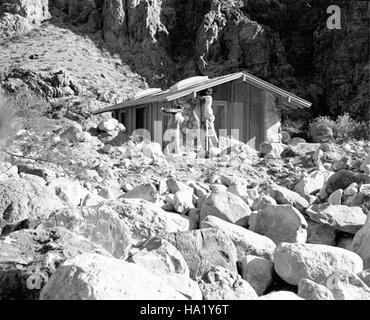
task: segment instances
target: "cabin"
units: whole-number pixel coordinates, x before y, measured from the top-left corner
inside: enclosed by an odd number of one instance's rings
[[[246,72],[240,72],[213,78],[205,76],[194,77],[180,81],[167,90],[151,89],[140,92],[132,99],[116,105],[94,112],[98,114],[111,111],[114,117],[124,124],[128,133],[138,132],[138,129],[146,129],[150,134],[150,139],[160,142],[166,129],[169,118],[162,112],[162,108],[171,108],[181,106],[185,120],[181,129],[184,134],[187,129],[193,129],[197,127],[193,111],[201,117],[201,112],[198,101],[199,93],[209,88],[213,89],[213,107],[215,118],[215,128],[217,133],[228,136],[237,134],[236,138],[254,148],[258,149],[260,144],[265,141],[270,142],[280,142],[281,138],[280,130],[280,112],[284,109],[296,109],[309,108],[311,103],[295,95],[277,87]]]

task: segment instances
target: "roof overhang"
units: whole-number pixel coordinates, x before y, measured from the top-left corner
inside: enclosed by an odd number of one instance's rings
[[[265,81],[245,72],[236,73],[207,80],[201,83],[198,83],[179,90],[167,90],[155,93],[141,98],[129,100],[122,103],[105,108],[94,112],[94,114],[99,114],[113,111],[125,108],[153,103],[166,102],[172,101],[192,94],[195,94],[206,89],[218,86],[228,82],[234,81],[240,79],[253,85],[261,89],[266,90],[278,96],[281,103],[289,108],[307,108],[311,107],[312,103],[284,90],[277,87]]]

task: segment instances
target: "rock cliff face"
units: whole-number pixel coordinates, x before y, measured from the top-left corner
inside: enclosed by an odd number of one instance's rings
[[[332,3],[328,0],[126,0],[49,0],[50,11],[54,14],[55,8],[64,13],[71,23],[84,25],[83,31],[94,32],[100,31],[107,45],[114,51],[119,51],[123,60],[130,65],[153,86],[167,86],[184,77],[201,74],[213,76],[244,70],[297,94],[313,102],[312,113],[337,115],[346,112],[359,119],[370,118],[368,109],[369,93],[369,43],[370,31],[367,23],[370,10],[369,1],[336,1],[341,10],[342,30],[329,30],[326,25],[329,15],[326,11]],[[49,17],[48,0],[14,1],[9,8],[7,0],[0,0],[4,11],[24,17],[31,23],[38,23]],[[0,18],[0,28],[8,29],[10,19],[9,14]],[[23,23],[19,31],[27,30]]]

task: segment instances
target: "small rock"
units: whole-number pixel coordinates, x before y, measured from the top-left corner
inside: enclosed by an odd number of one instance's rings
[[[342,203],[343,194],[343,190],[342,189],[338,189],[332,193],[329,197],[328,199],[328,203],[334,205],[341,205]]]
[[[358,193],[358,184],[356,183],[352,183],[351,185],[347,187],[344,191],[344,195],[348,196],[352,196]]]

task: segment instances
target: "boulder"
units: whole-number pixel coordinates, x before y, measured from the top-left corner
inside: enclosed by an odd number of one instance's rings
[[[168,191],[173,194],[177,193],[175,192],[184,191],[193,192],[193,189],[190,187],[181,182],[174,179],[174,178],[170,178],[166,180]]]
[[[40,293],[40,300],[174,300],[185,299],[185,297],[173,288],[167,285],[159,278],[143,267],[117,259],[94,254],[84,254],[72,259],[68,260],[59,267],[49,280]]]
[[[293,190],[303,196],[308,195],[314,194],[320,190],[324,185],[327,180],[333,173],[324,169],[320,169],[312,172],[307,176],[301,179],[296,185]]]
[[[95,210],[113,212],[117,213],[122,222],[125,224],[129,231],[132,240],[132,244],[135,245],[140,242],[148,240],[158,235],[181,231],[186,231],[191,229],[191,223],[188,218],[178,214],[166,212],[159,207],[151,203],[144,200],[134,199],[127,199],[119,201],[111,201],[103,203],[97,206]]]
[[[257,211],[265,208],[266,206],[271,205],[276,205],[277,203],[275,199],[267,195],[261,195],[261,196],[254,200],[251,208],[252,208],[253,211]]]
[[[259,150],[262,157],[267,157],[271,159],[275,159],[280,158],[281,155],[285,148],[283,144],[281,143],[276,143],[264,142],[262,143],[261,144]]]
[[[60,135],[60,138],[66,140],[71,143],[75,143],[79,142],[79,138],[83,131],[81,126],[77,123],[73,125],[64,130]]]
[[[196,300],[203,300],[203,296],[201,291],[197,282],[193,280],[187,275],[180,274],[174,273],[167,274],[157,275],[163,283],[174,289],[180,293],[186,298],[183,299]]]
[[[274,256],[275,270],[280,277],[286,282],[293,285],[298,285],[299,281],[306,278],[318,283],[326,279],[338,270],[345,270],[357,273],[363,270],[363,262],[360,256],[355,253],[345,249],[322,245],[314,244],[282,243],[275,249]]]
[[[288,291],[276,291],[260,297],[259,300],[305,300],[296,294],[294,292]]]
[[[328,203],[332,205],[341,205],[342,203],[343,195],[343,191],[342,189],[338,189],[332,193],[328,198]]]
[[[90,242],[86,239],[61,227],[44,230],[20,230],[0,239],[0,300],[33,300],[38,299],[40,291],[59,265],[66,260],[84,253],[97,253],[102,255],[111,256],[103,248]]]
[[[328,225],[319,223],[311,220],[312,219],[307,219],[308,226],[308,230],[307,243],[316,244],[321,244],[335,246],[336,242],[336,234],[337,234],[336,230]]]
[[[294,242],[305,243],[307,239],[307,222],[300,212],[291,205],[269,205],[259,211],[255,214],[251,215],[249,219],[249,229],[259,234],[266,236],[271,239],[277,244],[284,242]]]
[[[45,216],[56,210],[63,208],[64,206],[61,200],[54,194],[50,192],[47,187],[38,183],[25,179],[18,179],[14,178],[0,181],[0,229],[6,224],[12,224],[31,217]]]
[[[174,207],[175,211],[181,214],[185,214],[189,212],[189,210],[194,208],[193,201],[193,193],[186,190],[182,190],[184,191],[179,191],[175,193],[174,198]]]
[[[299,296],[306,300],[334,300],[333,294],[332,294],[330,290],[323,285],[318,284],[308,279],[301,279],[298,285],[298,296]]]
[[[241,274],[242,278],[248,282],[254,289],[259,296],[263,295],[274,280],[274,266],[273,262],[267,259],[260,257],[249,255],[247,255],[241,259],[240,264]]]
[[[239,197],[244,200],[245,203],[250,206],[253,204],[253,200],[250,194],[252,189],[248,189],[248,188],[246,185],[242,184],[235,184],[228,187],[227,191]]]
[[[115,257],[122,259],[126,259],[130,250],[132,242],[130,230],[127,226],[121,219],[118,212],[112,210],[107,206],[102,205],[97,207],[83,207],[80,209],[70,209],[60,210],[52,214],[46,219],[40,219],[36,225],[36,229],[46,229],[59,226],[67,229],[86,238],[93,243],[101,246]]]
[[[69,206],[74,207],[81,205],[84,200],[89,193],[89,191],[82,186],[79,181],[75,180],[71,180],[67,178],[59,178],[51,181],[48,185],[49,190],[59,197],[63,201]]]
[[[237,255],[236,248],[228,235],[223,231],[213,228],[207,228],[209,229],[204,229],[185,232],[167,233],[163,237],[177,248],[183,256],[188,265],[190,272],[190,277],[194,280],[214,266],[221,266],[233,272],[237,271],[236,267]]]
[[[208,228],[216,228],[221,230],[228,234],[228,235],[233,242],[237,250],[238,259],[242,259],[246,255],[253,255],[265,258],[271,260],[274,251],[276,247],[275,243],[267,237],[258,234],[240,226],[230,223],[213,216],[209,216],[201,222],[199,226],[203,229]]]
[[[258,296],[255,291],[249,283],[241,278],[236,272],[232,272],[220,266],[216,266],[205,272],[201,279],[199,281],[199,286],[203,294],[203,300],[254,300],[258,298]]]
[[[354,234],[363,226],[366,220],[366,216],[360,207],[351,207],[340,205],[332,205],[327,203],[325,204],[319,204],[313,205],[306,210],[306,214],[314,221],[320,223],[325,224],[337,230],[349,233]]]
[[[365,223],[363,227],[356,233],[354,238],[353,239],[351,247],[351,250],[357,253],[363,259],[364,263],[364,268],[366,269],[370,268],[370,215],[368,215]]]
[[[274,185],[274,186],[269,187],[268,192],[269,195],[276,200],[278,204],[288,204],[292,205],[299,210],[302,210],[309,207],[309,205],[308,201],[297,193],[286,188],[281,186]]]
[[[362,281],[370,288],[370,269],[367,269],[357,274]]]
[[[128,261],[142,266],[153,273],[159,276],[166,274],[171,274],[171,273],[189,276],[189,269],[185,260],[179,251],[171,244],[167,241],[162,239],[156,238],[152,238],[149,242],[144,245],[139,251],[134,253],[129,257]]]
[[[228,222],[235,223],[239,220],[243,218],[248,217],[251,213],[249,206],[239,197],[231,193],[218,190],[211,193],[204,201],[201,208],[200,219],[203,220],[209,215],[217,217],[224,220]]]
[[[115,130],[119,123],[117,119],[112,119],[114,118],[107,120],[100,123],[99,122],[98,128],[99,130],[104,132],[115,131]]]
[[[336,172],[331,176],[330,176],[326,183],[324,187],[326,192],[328,195],[339,189],[343,189],[344,190],[353,183],[359,184],[357,185],[370,183],[370,176],[363,174],[358,173],[347,170],[341,170]]]
[[[361,280],[359,276],[354,273],[347,270],[339,270],[334,274],[327,279],[325,283],[327,287],[331,292],[336,300],[370,300],[370,288]]]
[[[2,13],[2,14],[0,18],[0,40],[2,40],[16,36],[18,36],[23,34],[31,30],[33,28],[32,27],[27,19],[18,14],[12,14],[5,12],[7,13]]]
[[[155,203],[158,202],[159,198],[159,194],[156,188],[153,184],[142,184],[138,186],[129,191],[125,194],[121,196],[120,195],[120,199],[140,199],[145,200],[149,202]]]

